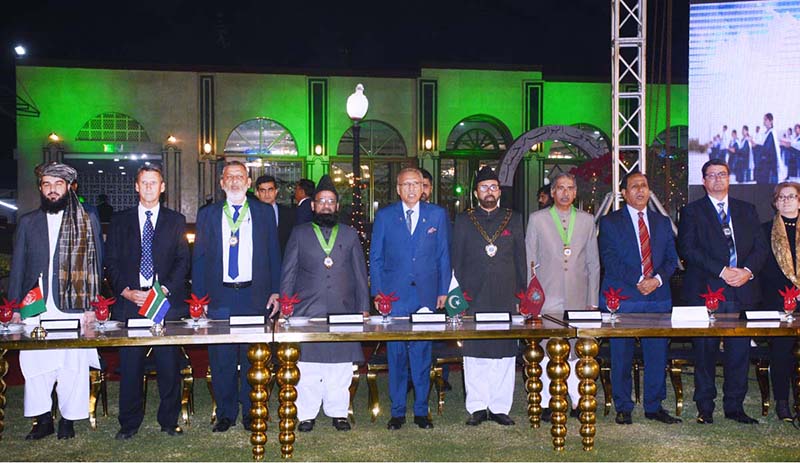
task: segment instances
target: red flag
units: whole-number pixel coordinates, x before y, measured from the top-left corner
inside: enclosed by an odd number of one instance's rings
[[[525,293],[521,292],[516,296],[520,299],[520,314],[536,317],[540,314],[545,301],[545,293],[535,273],[533,275]]]

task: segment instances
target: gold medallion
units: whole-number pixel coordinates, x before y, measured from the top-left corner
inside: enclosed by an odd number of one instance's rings
[[[565,256],[569,257],[570,256],[572,252],[570,248],[569,247],[565,247],[563,251],[564,256]]]
[[[237,246],[239,241],[237,236],[233,235],[232,235],[229,240],[229,244],[232,248],[233,247]]]
[[[497,246],[492,243],[491,243],[485,246],[485,248],[486,254],[490,257],[494,257],[496,254],[498,249]]]
[[[324,260],[323,259],[323,263],[326,268],[330,268],[332,267],[334,263],[333,259],[329,256],[326,256]]]

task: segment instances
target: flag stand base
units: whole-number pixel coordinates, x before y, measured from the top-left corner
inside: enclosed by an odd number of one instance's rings
[[[47,331],[42,327],[41,326],[37,326],[32,330],[31,334],[31,338],[37,340],[41,340],[45,339],[47,335]]]

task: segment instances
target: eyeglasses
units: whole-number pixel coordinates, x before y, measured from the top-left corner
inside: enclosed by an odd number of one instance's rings
[[[325,205],[335,205],[337,202],[337,200],[333,198],[319,198],[321,199],[316,199],[315,202],[316,204]]]
[[[407,190],[420,188],[421,184],[420,182],[405,182],[400,184],[400,187]]]
[[[478,188],[479,191],[484,193],[488,191],[497,192],[500,188],[501,187],[497,184],[492,184],[488,185],[479,185]]]
[[[725,179],[729,177],[729,173],[727,172],[718,172],[716,173],[709,173],[705,175],[705,178],[707,178],[712,180],[717,179],[721,179],[719,180]]]
[[[556,187],[556,191],[558,192],[562,192],[569,191],[571,192],[576,190],[576,186],[572,185],[570,186],[560,186]]]
[[[781,195],[777,196],[776,200],[779,202],[791,201],[799,199],[797,194],[790,194],[788,195]]]

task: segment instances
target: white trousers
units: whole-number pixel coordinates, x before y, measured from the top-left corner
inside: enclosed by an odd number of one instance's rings
[[[349,388],[353,375],[353,366],[352,362],[342,363],[330,363],[296,362],[300,373],[300,378],[297,385],[297,396],[296,403],[298,420],[303,421],[316,418],[321,405],[326,416],[333,418],[347,418],[349,405]]]
[[[25,378],[24,393],[24,416],[33,417],[52,411],[52,391],[55,384],[59,408],[62,417],[69,420],[79,420],[89,418],[89,366],[97,363],[97,354],[95,349],[62,349],[56,350],[28,351],[24,350],[20,352],[20,364]]]
[[[576,339],[570,339],[570,354],[567,360],[570,368],[569,375],[567,379],[568,392],[571,402],[571,407],[574,408],[578,406],[580,398],[579,389],[579,379],[576,373],[576,367],[578,359],[575,353],[575,347]],[[540,344],[545,351],[544,359],[541,363],[542,373],[541,379],[543,387],[541,394],[542,397],[541,408],[549,408],[549,403],[551,396],[549,389],[550,380],[547,374],[547,367],[549,363],[549,358],[546,352],[546,346],[548,339],[543,339]]]
[[[506,357],[498,359],[492,359],[464,356],[464,374],[466,393],[466,409],[470,413],[487,409],[496,414],[509,414],[512,404],[514,391],[515,365],[515,357]]]

